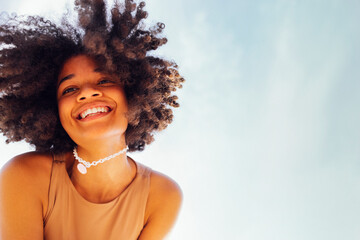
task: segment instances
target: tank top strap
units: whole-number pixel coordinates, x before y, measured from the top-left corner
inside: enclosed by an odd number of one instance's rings
[[[53,157],[51,173],[50,177],[50,181],[48,193],[48,206],[47,211],[44,218],[44,227],[47,222],[49,217],[53,211],[56,200],[56,194],[61,180],[61,176],[62,168],[64,168],[64,164],[66,164],[65,157],[63,154],[56,154],[52,153]]]

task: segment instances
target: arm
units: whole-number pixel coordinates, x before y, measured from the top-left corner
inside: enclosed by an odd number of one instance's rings
[[[182,200],[182,193],[178,185],[172,180],[166,176],[159,173],[154,172],[151,176],[151,184],[146,213],[146,218],[145,225],[138,239],[141,240],[159,240],[164,238],[174,224],[180,208]]]
[[[43,196],[47,191],[46,186],[49,182],[50,178],[50,173],[43,172],[45,166],[41,162],[42,157],[38,158],[33,155],[35,154],[26,154],[15,157],[11,160],[1,169],[0,176],[0,239],[7,240],[15,239],[20,240],[43,240]],[[41,182],[47,174],[49,176],[47,183]]]

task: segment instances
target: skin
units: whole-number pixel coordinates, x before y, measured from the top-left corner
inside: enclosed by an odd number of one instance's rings
[[[72,139],[78,144],[78,155],[90,162],[110,155],[117,152],[126,146],[125,133],[127,126],[126,112],[128,111],[124,89],[109,76],[98,71],[96,64],[92,59],[84,55],[80,55],[68,59],[64,65],[59,75],[57,96],[60,120],[64,128]],[[17,156],[9,161],[0,172],[0,239],[38,240],[43,239],[43,221],[48,205],[48,190],[51,171],[52,155],[44,153],[33,152]],[[68,171],[72,172],[71,177],[72,182],[76,189],[86,200],[96,203],[104,203],[113,200],[124,190],[136,175],[136,166],[133,160],[123,154],[94,168],[89,168],[87,175],[82,175],[75,169],[71,169],[76,167],[75,160],[71,153],[66,153]],[[182,200],[181,190],[173,180],[163,174],[153,171],[150,176],[151,181],[144,221],[144,227],[138,239],[142,240],[163,239],[170,230],[176,219]],[[82,121],[77,118],[80,112],[90,106],[111,106],[111,112],[105,114],[95,115],[90,120]]]

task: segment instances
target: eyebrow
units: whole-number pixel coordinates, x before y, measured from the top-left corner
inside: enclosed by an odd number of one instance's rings
[[[73,74],[71,74],[61,79],[58,84],[58,88],[61,84],[61,83],[74,77],[76,75]]]
[[[60,80],[57,87],[59,87],[63,82],[72,78],[76,75],[75,74],[71,74],[65,77]],[[100,68],[96,68],[95,70],[94,68],[94,72],[96,72],[101,73],[102,71],[102,69]]]

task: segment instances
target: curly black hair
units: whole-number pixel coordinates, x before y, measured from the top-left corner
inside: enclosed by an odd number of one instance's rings
[[[113,75],[123,84],[128,102],[128,127],[126,131],[126,141],[130,151],[142,151],[146,145],[154,140],[153,132],[165,129],[172,121],[173,117],[172,107],[178,107],[177,96],[172,94],[177,88],[181,88],[184,78],[179,74],[175,63],[155,56],[151,52],[167,42],[167,39],[160,36],[164,28],[164,23],[159,23],[147,29],[143,21],[148,15],[144,10],[145,2],[136,3],[132,0],[125,0],[122,4],[115,2],[111,9],[111,19],[107,17],[107,8],[103,0],[75,0],[75,9],[78,15],[77,24],[71,24],[64,16],[61,24],[56,24],[39,16],[10,16],[6,15],[0,27],[0,130],[7,138],[6,143],[24,140],[34,146],[39,151],[52,151],[57,153],[70,151],[75,145],[61,125],[58,114],[56,95],[56,84],[59,72],[65,61],[69,58],[80,54],[84,54],[91,57],[105,69],[106,73]]]

